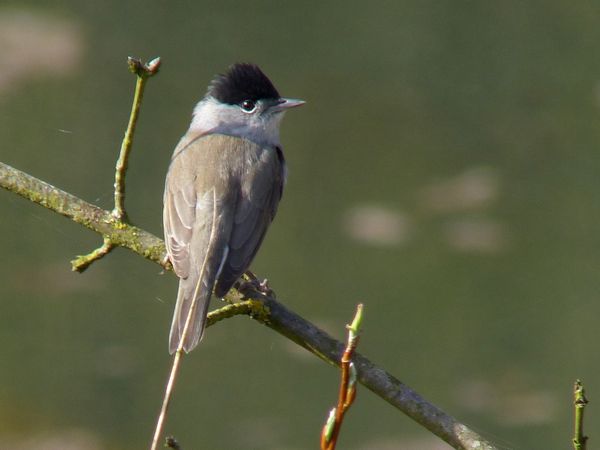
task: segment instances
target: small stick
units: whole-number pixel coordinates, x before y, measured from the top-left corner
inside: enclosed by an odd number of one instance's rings
[[[108,254],[115,246],[106,235],[103,239],[103,245],[90,253],[86,255],[76,256],[78,257],[71,261],[72,271],[81,272],[88,268],[90,264]]]
[[[164,425],[164,423],[172,394],[173,387],[175,383],[181,358],[183,352],[183,348],[178,348],[175,354],[170,374],[168,380],[160,412],[155,429],[151,446],[151,450],[156,450]]]
[[[356,396],[356,384],[357,378],[356,369],[352,361],[353,354],[358,344],[360,327],[362,319],[363,304],[358,304],[356,312],[352,324],[346,326],[348,330],[348,336],[347,345],[341,359],[341,380],[337,407],[331,410],[321,433],[321,450],[334,450],[345,414],[352,404]]]
[[[160,58],[156,58],[146,64],[142,64],[140,60],[129,57],[128,64],[130,71],[136,75],[137,79],[129,122],[122,142],[119,157],[116,164],[114,190],[114,208],[111,213],[112,216],[118,223],[127,222],[127,216],[124,205],[125,193],[125,176],[127,168],[129,155],[131,151],[135,129],[139,115],[144,90],[147,79],[157,73],[160,66]],[[82,255],[71,261],[72,271],[83,272],[95,261],[100,259],[112,251],[112,249],[116,246],[107,235],[104,235],[104,240],[103,245],[86,255]]]
[[[586,450],[588,437],[584,435],[583,428],[584,410],[588,402],[587,398],[585,396],[585,392],[582,384],[580,380],[576,380],[574,387],[574,401],[575,413],[574,432],[573,445],[575,450]]]
[[[114,190],[114,208],[112,212],[113,216],[119,220],[126,220],[126,213],[124,204],[125,198],[125,175],[127,170],[129,157],[133,142],[133,137],[137,123],[138,118],[145,87],[147,80],[158,72],[161,62],[160,58],[156,58],[146,64],[142,64],[141,60],[129,57],[128,62],[130,71],[135,74],[137,78],[132,107],[128,124],[121,146],[119,157],[116,164]]]

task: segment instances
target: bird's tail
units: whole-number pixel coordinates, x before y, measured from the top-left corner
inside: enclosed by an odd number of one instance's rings
[[[205,326],[206,318],[207,313],[212,291],[212,283],[207,282],[206,277],[200,277],[197,281],[189,277],[180,281],[176,305],[170,332],[169,347],[169,351],[171,354],[178,350],[181,343],[185,352],[189,352],[196,347],[202,337]],[[189,322],[186,329],[186,323],[189,318]],[[194,308],[193,309],[190,315],[190,308]]]

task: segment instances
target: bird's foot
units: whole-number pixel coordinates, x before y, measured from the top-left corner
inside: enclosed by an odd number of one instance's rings
[[[259,283],[258,291],[268,296],[275,296],[275,295],[274,291],[270,288],[269,284],[268,279],[264,278],[262,282]]]
[[[161,275],[165,273],[166,271],[174,269],[173,268],[173,267],[168,254],[165,254],[164,258],[161,259],[160,264],[161,265],[163,269],[160,273]]]
[[[247,291],[253,291],[257,292],[266,296],[274,297],[275,295],[274,291],[270,287],[267,279],[259,280],[255,275],[250,272],[246,272],[243,277],[239,282],[237,289],[241,292],[245,294],[250,293]]]

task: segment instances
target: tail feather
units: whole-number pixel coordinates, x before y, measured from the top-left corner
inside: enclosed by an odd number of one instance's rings
[[[196,283],[190,278],[180,280],[178,295],[170,333],[169,346],[169,351],[172,355],[179,348],[181,339],[184,331],[189,312],[189,308],[194,304],[194,310],[190,319],[189,329],[187,332],[183,342],[183,348],[186,353],[190,351],[197,346],[202,337],[205,325],[212,289],[208,287],[206,282],[201,282],[199,279]],[[196,296],[196,301],[194,301],[194,293]],[[197,287],[197,283],[202,284]]]

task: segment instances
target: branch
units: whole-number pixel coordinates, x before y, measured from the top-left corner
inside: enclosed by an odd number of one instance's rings
[[[158,264],[165,266],[166,251],[163,241],[149,232],[129,224],[124,223],[114,218],[111,213],[40,180],[1,162],[0,163],[0,186],[46,208],[65,216],[72,220],[109,239],[114,245],[126,248]]]
[[[144,65],[139,59],[128,57],[128,65],[130,72],[136,75],[136,83],[129,121],[125,132],[115,170],[114,195],[114,207],[112,211],[113,217],[118,221],[116,225],[121,226],[125,223],[129,223],[125,207],[125,176],[128,166],[128,162],[133,142],[133,138],[138,119],[144,92],[147,80],[158,72],[161,62],[160,58],[156,58]],[[99,248],[86,255],[81,255],[71,261],[73,271],[82,272],[88,268],[92,263],[110,253],[115,246],[110,237],[105,235],[103,245]]]
[[[20,171],[0,162],[0,186],[83,225],[109,239],[114,245],[127,248],[165,268],[165,245],[159,238],[139,228],[117,220],[111,213]],[[399,380],[358,353],[354,353],[353,361],[357,369],[358,381],[383,399],[406,414],[456,449],[496,450],[497,448],[475,432],[427,401]],[[252,301],[249,307],[238,308],[243,314],[250,314],[253,318],[298,344],[330,364],[339,366],[345,346],[300,316],[288,309],[271,295],[255,291],[249,293]],[[240,312],[234,308],[227,311],[234,315]],[[235,296],[235,291],[228,295]]]
[[[584,435],[583,429],[584,411],[588,401],[585,395],[584,388],[581,381],[577,380],[574,385],[574,397],[575,417],[574,436],[573,441],[574,450],[586,450],[588,437]]]
[[[348,332],[347,344],[340,362],[342,371],[337,407],[332,409],[321,434],[321,450],[335,450],[335,449],[345,414],[353,403],[356,397],[356,370],[352,360],[355,350],[358,345],[360,328],[362,319],[363,304],[358,304],[356,312],[353,321],[350,325],[346,325]]]
[[[359,353],[354,353],[353,360],[357,370],[358,382],[429,430],[456,449],[496,450],[498,448],[469,428],[426,400],[409,387]],[[258,317],[254,318],[306,349],[329,364],[339,367],[345,345],[297,314],[287,308],[273,297],[263,295],[262,300],[266,314],[264,318]],[[260,293],[255,293],[254,298],[261,297]]]
[[[128,64],[130,71],[136,75],[136,84],[129,121],[122,143],[118,160],[116,164],[114,189],[114,208],[112,212],[116,218],[123,221],[127,221],[127,215],[125,209],[125,176],[128,166],[128,162],[133,142],[133,138],[139,115],[140,109],[145,87],[147,80],[158,72],[161,62],[160,58],[156,58],[144,65],[139,59],[128,57]]]

